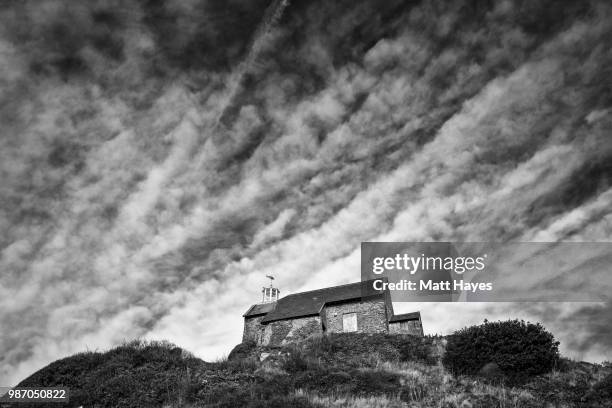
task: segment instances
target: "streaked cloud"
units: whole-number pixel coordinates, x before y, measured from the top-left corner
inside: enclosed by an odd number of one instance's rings
[[[9,2],[0,6],[0,131],[0,271],[0,380],[12,384],[52,360],[85,349],[105,348],[132,337],[153,337],[171,340],[209,360],[227,352],[241,339],[241,313],[259,297],[265,274],[274,274],[283,294],[359,279],[359,242],[367,240],[610,241],[612,205],[609,76],[612,11],[606,2],[496,2],[488,8],[467,2],[310,2],[292,1],[277,20],[268,1],[72,2],[49,0]],[[610,359],[609,305],[465,305],[466,310],[450,319],[449,305],[422,305],[427,332],[445,332],[487,318],[523,317],[540,320],[559,337],[566,355],[593,360]],[[261,20],[273,22],[262,36]]]

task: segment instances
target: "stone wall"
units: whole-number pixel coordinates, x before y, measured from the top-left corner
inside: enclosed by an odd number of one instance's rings
[[[422,323],[418,320],[410,320],[406,321],[389,323],[389,333],[394,334],[409,334],[414,335],[423,336]]]
[[[391,301],[385,302],[385,298],[374,298],[376,299],[360,300],[336,304],[326,305],[320,316],[311,316],[277,321],[262,325],[261,322],[266,315],[246,318],[244,322],[243,341],[254,341],[259,345],[279,345],[289,342],[302,340],[314,334],[322,333],[325,325],[325,331],[331,333],[343,333],[343,316],[347,313],[357,313],[357,333],[382,333],[423,335],[422,326],[420,320],[413,320],[401,322],[388,323]]]
[[[265,327],[260,324],[265,315],[250,317],[244,319],[244,326],[242,342],[250,341],[256,341],[254,342],[260,343],[262,335],[262,329]]]
[[[347,313],[357,313],[357,333],[384,333],[388,331],[386,309],[386,305],[384,299],[378,298],[373,300],[358,301],[329,305],[325,306],[326,331],[330,333],[339,333],[343,332],[343,315]]]
[[[308,316],[299,318],[277,321],[266,324],[262,341],[262,345],[279,345],[304,339],[314,334],[318,334],[322,332],[321,320],[319,316]]]

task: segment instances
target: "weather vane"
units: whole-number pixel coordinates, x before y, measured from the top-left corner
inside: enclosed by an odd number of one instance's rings
[[[275,302],[274,301],[278,300],[280,291],[276,288],[273,287],[273,281],[275,278],[271,275],[266,275],[266,278],[270,279],[270,286],[268,287],[264,287],[262,291],[263,295],[262,300],[263,303]]]

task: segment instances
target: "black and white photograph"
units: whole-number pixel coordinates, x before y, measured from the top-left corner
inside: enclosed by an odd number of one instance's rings
[[[0,407],[153,408],[612,408],[612,2],[603,0],[0,0]]]

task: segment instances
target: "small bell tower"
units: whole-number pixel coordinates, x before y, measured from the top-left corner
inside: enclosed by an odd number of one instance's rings
[[[271,303],[277,301],[279,298],[280,290],[274,287],[273,288],[273,283],[274,277],[270,275],[266,275],[267,278],[270,279],[270,283],[269,287],[263,287],[262,294],[262,303]]]

